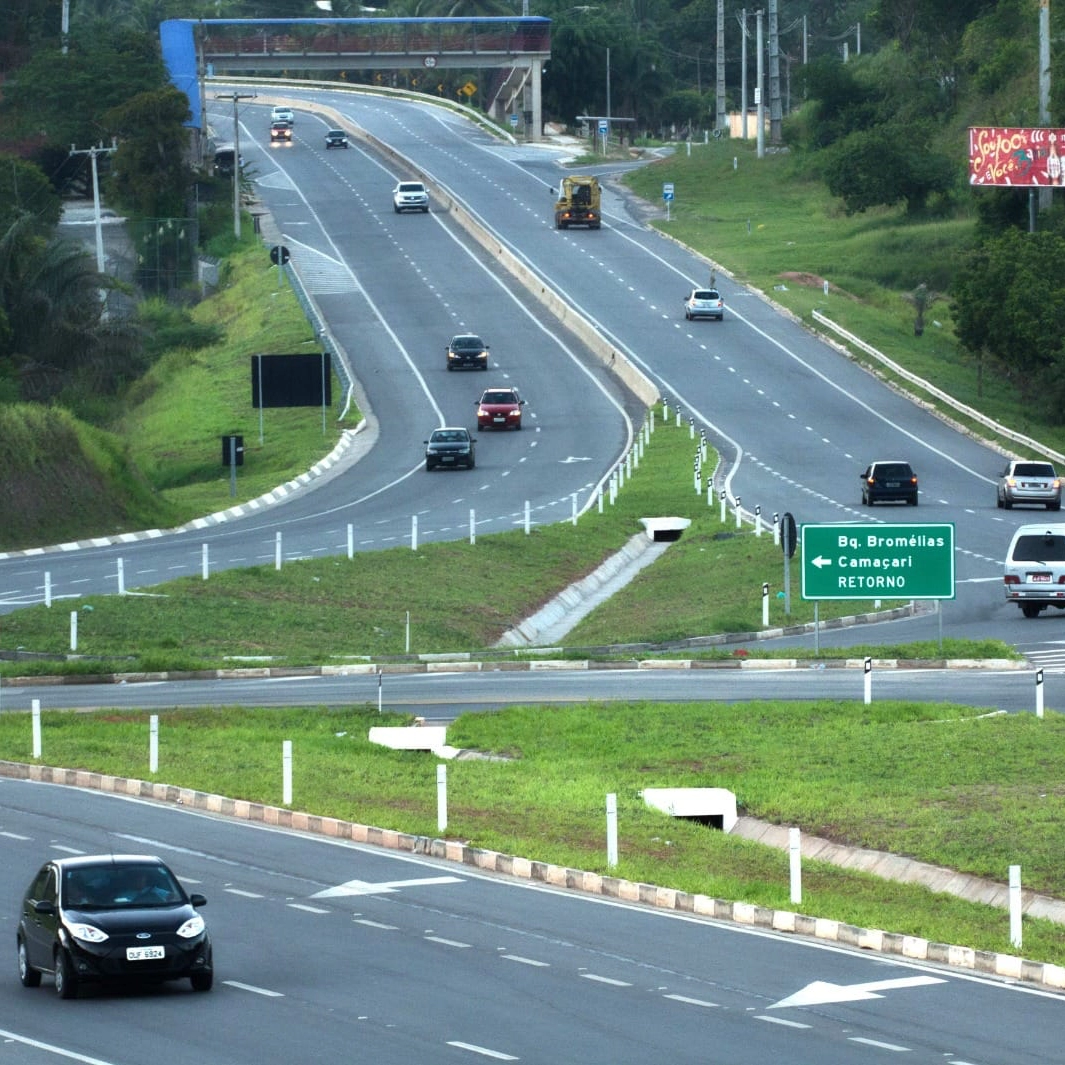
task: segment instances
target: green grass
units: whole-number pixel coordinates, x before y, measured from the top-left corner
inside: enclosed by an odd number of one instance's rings
[[[692,524],[661,559],[585,619],[564,641],[574,652],[616,644],[666,644],[691,637],[762,630],[762,583],[770,584],[769,628],[812,622],[815,606],[799,596],[800,556],[791,561],[791,614],[785,614],[782,553],[768,530],[757,537],[749,524],[739,531],[730,511],[722,524],[719,505],[696,493],[692,477],[693,444],[688,426],[662,421],[660,409],[643,456],[611,506],[605,498],[603,515],[594,506],[575,526],[567,522],[476,538],[476,544],[459,541],[367,553],[248,568],[179,579],[128,595],[88,596],[78,601],[78,655],[70,663],[14,661],[0,662],[2,674],[193,669],[222,666],[238,658],[265,657],[276,664],[310,665],[405,654],[409,611],[411,653],[476,652],[491,648],[503,634],[573,581],[585,575],[642,530],[639,518],[667,514],[690,518]],[[0,647],[60,657],[69,651],[69,610],[39,605],[0,616]],[[893,657],[1008,657],[1013,653],[997,640],[907,651]],[[821,620],[873,610],[871,601],[820,602]],[[486,600],[481,582],[454,579],[456,573],[492,572],[493,594]],[[701,653],[718,657],[732,655],[728,647]]]
[[[1056,714],[977,716],[970,709],[946,704],[826,702],[811,703],[689,704],[590,704],[576,708],[526,707],[462,716],[448,728],[448,743],[507,759],[461,759],[448,765],[448,837],[505,853],[790,911],[787,854],[663,815],[644,806],[639,792],[646,787],[726,787],[735,792],[744,813],[854,845],[881,849],[1004,881],[1010,864],[1021,864],[1025,888],[1065,897],[1065,872],[1059,859],[1065,844],[1065,718]],[[436,837],[436,759],[426,753],[391,751],[367,742],[372,725],[408,723],[406,718],[366,708],[280,710],[220,708],[164,711],[160,720],[160,781],[235,798],[281,805],[280,745],[293,741],[293,809]],[[804,862],[802,913],[979,949],[1011,953],[1006,912],[815,862]],[[147,713],[101,710],[92,715],[46,711],[42,716],[42,752],[45,763],[147,780]],[[1040,920],[1024,919],[1024,955],[1065,965],[1065,929]],[[0,714],[0,758],[29,762],[30,730],[26,712]],[[606,867],[604,797],[618,795],[619,866]]]

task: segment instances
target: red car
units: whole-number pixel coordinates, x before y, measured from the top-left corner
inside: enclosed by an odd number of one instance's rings
[[[517,389],[509,386],[489,388],[485,390],[477,404],[477,431],[487,428],[512,428],[518,430],[522,429],[522,407],[525,401],[521,399]]]

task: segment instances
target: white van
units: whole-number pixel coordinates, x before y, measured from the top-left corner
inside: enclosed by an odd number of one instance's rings
[[[1019,606],[1025,617],[1034,618],[1050,605],[1065,611],[1065,524],[1026,524],[1017,528],[1012,538],[1005,561],[1004,586],[1006,600]]]

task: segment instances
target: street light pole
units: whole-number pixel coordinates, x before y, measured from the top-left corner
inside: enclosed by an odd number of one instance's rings
[[[239,240],[241,236],[240,190],[241,168],[241,160],[239,132],[238,101],[242,99],[254,99],[257,94],[251,93],[243,94],[236,92],[229,94],[217,94],[216,99],[231,99],[233,103],[233,136],[234,150],[233,195],[234,235]]]

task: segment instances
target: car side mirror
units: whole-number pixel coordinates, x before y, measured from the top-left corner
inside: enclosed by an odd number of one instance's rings
[[[57,912],[55,903],[50,900],[39,900],[34,902],[32,908],[35,913],[41,915],[53,915]]]
[[[207,903],[207,899],[203,894],[197,893],[192,893],[190,896],[190,902],[193,907],[198,908],[205,906]]]

